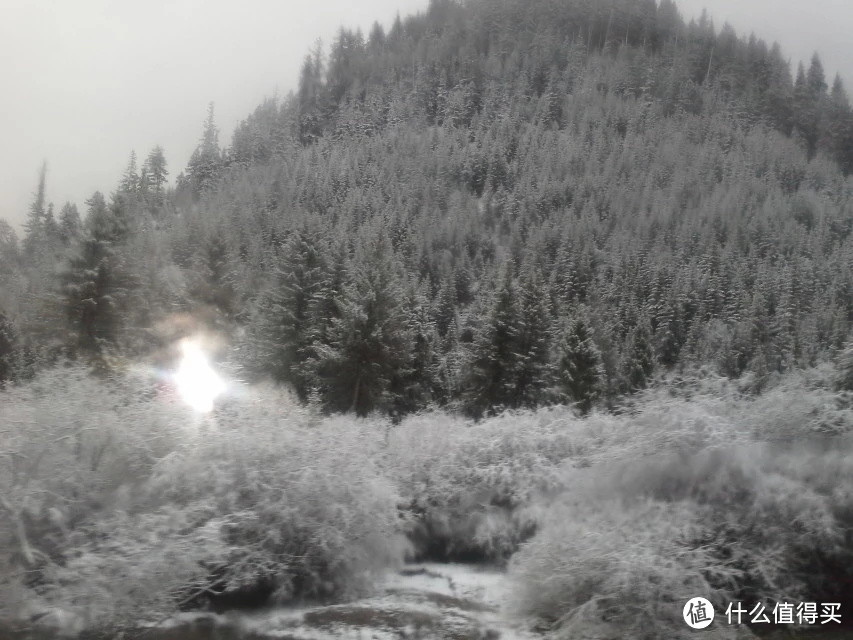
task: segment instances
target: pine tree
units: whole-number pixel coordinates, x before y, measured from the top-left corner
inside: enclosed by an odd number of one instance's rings
[[[354,258],[348,280],[343,289],[338,303],[340,317],[333,319],[329,331],[327,344],[315,343],[318,353],[315,368],[321,396],[327,409],[338,411],[352,410],[362,417],[375,410],[389,410],[393,405],[392,385],[397,377],[406,375],[411,365],[412,341],[402,300],[402,291],[399,280],[399,268],[391,252],[390,241],[383,235],[376,239],[368,242]]]
[[[327,250],[326,265],[322,274],[322,279],[317,291],[312,297],[309,304],[310,326],[310,340],[314,348],[321,345],[330,346],[332,326],[335,321],[341,317],[341,301],[343,297],[343,292],[349,278],[350,266],[350,257],[347,243],[339,240],[333,243]],[[312,385],[316,387],[320,385],[316,383]]]
[[[200,276],[200,280],[194,294],[200,301],[210,305],[226,317],[230,317],[234,310],[234,303],[235,293],[233,284],[231,264],[231,257],[225,234],[215,230],[199,242],[201,250],[197,258],[197,270]]]
[[[208,111],[203,130],[201,141],[193,153],[188,164],[186,172],[191,183],[195,194],[199,194],[210,187],[216,179],[222,166],[222,153],[218,139],[219,131],[215,123],[214,105],[211,101],[208,107]]]
[[[157,207],[162,204],[163,194],[168,174],[167,164],[163,149],[158,145],[153,148],[147,157],[144,164],[144,171],[147,177],[147,182],[146,187],[150,189],[154,199],[154,203]]]
[[[801,63],[798,68],[793,94],[795,128],[805,143],[809,159],[815,155],[821,134],[821,106],[825,97],[826,85],[822,66],[816,53],[812,59],[807,75]]]
[[[67,246],[79,238],[81,231],[81,222],[79,213],[76,205],[67,201],[60,211],[59,222],[59,232],[63,243]]]
[[[5,219],[0,218],[0,274],[12,274],[19,268],[19,245],[17,235],[14,230]]]
[[[814,53],[810,63],[809,69],[806,76],[806,83],[809,91],[815,101],[819,100],[825,96],[828,87],[826,82],[824,70],[818,54]]]
[[[627,391],[632,392],[646,387],[654,369],[654,352],[652,347],[650,330],[646,322],[640,322],[633,331],[629,339],[623,364],[623,377],[626,383]]]
[[[515,389],[521,358],[518,352],[521,324],[516,287],[512,277],[512,269],[507,265],[501,288],[496,291],[487,317],[482,320],[483,326],[477,334],[473,345],[469,376],[466,385],[466,406],[469,413],[475,417],[480,417],[493,408],[512,406],[515,399]]]
[[[654,327],[654,348],[659,362],[666,366],[672,366],[677,362],[681,347],[681,330],[677,310],[677,304],[671,300],[663,300],[658,305],[653,319]]]
[[[517,350],[519,360],[514,387],[514,397],[512,403],[514,407],[535,407],[546,402],[546,392],[552,385],[552,369],[550,361],[551,335],[551,326],[550,315],[547,304],[547,291],[541,276],[537,271],[523,273],[520,285],[519,332],[517,338]]]
[[[824,144],[834,156],[844,172],[848,174],[853,172],[853,114],[847,94],[840,76],[836,75],[829,98],[827,114],[827,125],[824,133],[825,137]]]
[[[300,400],[307,401],[311,388],[311,379],[308,369],[308,364],[313,355],[312,303],[320,292],[323,284],[326,261],[323,248],[316,237],[306,231],[297,231],[289,239],[283,250],[277,271],[275,285],[263,299],[254,330],[260,368],[275,379],[292,385]]]
[[[129,159],[128,164],[122,177],[119,186],[120,191],[132,197],[136,197],[140,190],[141,183],[137,165],[137,157],[135,151],[132,150]]]
[[[385,43],[385,33],[383,28],[380,23],[375,21],[372,26],[368,38],[368,48],[375,51],[382,48]]]
[[[44,219],[43,228],[44,239],[48,247],[54,248],[60,239],[61,233],[60,227],[55,216],[53,203],[49,203]]]
[[[436,328],[440,336],[444,337],[450,329],[452,324],[456,321],[457,299],[455,283],[445,282],[439,291],[434,307],[433,314],[433,320]]]
[[[305,57],[301,70],[297,95],[298,121],[297,138],[301,144],[306,145],[313,143],[323,134],[323,118],[322,109],[324,86],[323,87],[324,66],[322,44],[318,40],[311,53]]]
[[[4,388],[7,382],[12,381],[13,377],[15,356],[18,341],[17,334],[14,324],[4,313],[0,312],[0,391]]]
[[[116,341],[121,324],[121,312],[128,285],[114,246],[124,237],[124,226],[107,207],[102,195],[97,191],[87,202],[89,209],[86,221],[86,234],[80,244],[77,254],[71,258],[63,277],[67,319],[75,347],[89,353],[101,353],[105,347]]]
[[[46,214],[46,180],[47,164],[45,161],[40,168],[37,187],[33,201],[30,206],[27,220],[24,225],[25,233],[24,244],[24,248],[27,253],[31,255],[44,240],[44,221]]]
[[[601,356],[592,338],[588,327],[584,320],[576,319],[565,335],[560,346],[559,374],[561,389],[568,401],[574,403],[583,414],[588,413],[597,399],[601,396],[605,382]]]
[[[408,371],[396,376],[391,386],[391,392],[394,399],[394,407],[395,417],[399,417],[440,400],[442,395],[439,379],[440,364],[438,351],[440,338],[430,314],[430,307],[425,292],[410,285],[406,299],[406,308],[408,316],[408,328],[411,338],[412,352]]]

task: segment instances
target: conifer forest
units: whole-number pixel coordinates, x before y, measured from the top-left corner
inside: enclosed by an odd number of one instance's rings
[[[853,638],[853,107],[840,76],[828,78],[819,55],[792,67],[783,47],[714,23],[711,13],[687,22],[672,0],[432,0],[426,10],[362,32],[342,27],[333,41],[308,51],[291,93],[259,104],[221,144],[214,103],[199,119],[199,144],[188,161],[159,146],[129,157],[121,180],[79,203],[49,203],[46,167],[33,167],[33,194],[22,231],[0,218],[0,637],[23,640],[58,637],[175,640],[226,638],[668,639],[677,638]],[[428,580],[462,566],[505,595],[489,600],[450,581],[449,593],[388,587],[388,580]],[[695,595],[708,599],[717,617],[703,632],[692,630],[681,611]],[[735,604],[765,608],[771,624],[726,614]]]

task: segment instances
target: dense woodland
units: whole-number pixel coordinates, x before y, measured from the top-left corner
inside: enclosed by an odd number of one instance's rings
[[[708,16],[686,23],[671,0],[433,0],[427,11],[363,33],[343,29],[327,50],[319,45],[305,57],[298,88],[284,100],[267,100],[243,121],[223,148],[211,104],[198,147],[183,170],[168,165],[162,147],[130,160],[114,192],[93,194],[82,206],[48,204],[45,168],[41,170],[23,236],[0,220],[0,407],[11,416],[0,441],[1,487],[0,570],[18,576],[0,611],[16,611],[26,602],[61,603],[107,633],[232,589],[293,597],[346,597],[363,590],[366,569],[391,565],[406,556],[510,562],[521,612],[567,638],[585,628],[620,628],[624,638],[675,637],[683,596],[707,593],[716,605],[738,597],[771,603],[783,597],[853,601],[849,451],[853,384],[853,109],[840,79],[828,80],[817,55],[793,72],[780,47],[715,26]],[[219,336],[218,363],[248,386],[217,408],[206,427],[138,375],[139,362],[164,366],[173,340],[201,329]],[[631,620],[616,606],[627,601],[655,616]],[[136,588],[121,582],[128,572],[140,577]]]
[[[510,2],[433,2],[426,14],[396,21],[387,34],[377,24],[368,37],[342,29],[327,54],[319,47],[305,58],[298,91],[284,101],[266,101],[235,130],[230,148],[220,148],[212,104],[198,148],[171,189],[164,152],[158,146],[140,164],[134,153],[113,195],[92,194],[82,215],[73,203],[58,210],[46,203],[43,171],[21,243],[5,224],[2,237],[3,378],[22,377],[57,357],[132,356],[155,349],[154,326],[171,314],[204,312],[236,337],[234,357],[251,375],[271,376],[333,411],[405,413],[431,406],[448,406],[478,416],[494,410],[570,401],[584,409],[643,387],[658,371],[707,363],[726,376],[780,372],[814,364],[844,346],[853,316],[853,207],[847,174],[853,167],[853,114],[840,78],[829,85],[817,56],[793,80],[780,48],[715,27],[708,17],[686,25],[671,2]]]

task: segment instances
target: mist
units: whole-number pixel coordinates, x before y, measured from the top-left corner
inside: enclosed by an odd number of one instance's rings
[[[113,191],[133,149],[143,158],[156,144],[164,147],[172,179],[182,170],[199,140],[208,103],[214,101],[221,142],[227,146],[234,127],[266,97],[283,96],[295,88],[302,59],[319,37],[328,46],[340,26],[359,27],[366,33],[375,20],[388,27],[398,13],[404,16],[424,9],[427,0],[367,0],[356,3],[339,0],[320,0],[309,3],[250,0],[236,4],[222,0],[132,3],[113,0],[50,1],[42,3],[13,0],[6,5],[0,31],[0,81],[5,97],[0,103],[4,151],[0,164],[0,216],[20,229],[36,185],[39,166],[48,161],[47,195],[59,208],[67,199],[80,205],[96,190]]]
[[[340,26],[359,27],[366,32],[375,20],[387,26],[398,12],[404,16],[426,8],[427,0],[319,0],[309,3],[248,0],[237,5],[222,0],[133,3],[111,0],[53,1],[38,3],[14,0],[7,3],[0,29],[0,57],[8,62],[0,70],[0,80],[6,99],[0,102],[4,149],[0,165],[0,215],[18,228],[24,221],[42,160],[48,162],[47,197],[59,207],[66,199],[80,204],[96,190],[113,190],[133,149],[142,157],[158,143],[165,150],[173,178],[180,172],[197,144],[208,102],[214,101],[221,142],[227,146],[233,128],[266,97],[286,94],[295,87],[302,58],[319,37],[328,45]],[[815,50],[821,55],[829,83],[838,71],[848,87],[853,86],[853,63],[849,35],[853,22],[853,5],[843,0],[816,0],[808,4],[784,0],[678,0],[684,18],[698,17],[706,7],[718,30],[728,21],[741,34],[753,33],[769,42],[779,41],[795,72],[797,62],[807,62]]]

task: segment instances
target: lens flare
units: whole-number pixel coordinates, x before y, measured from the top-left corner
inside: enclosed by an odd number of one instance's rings
[[[214,400],[226,390],[225,382],[212,368],[208,359],[198,344],[191,341],[185,341],[180,344],[182,356],[178,369],[173,377],[179,394],[188,405],[198,412],[205,413],[213,410]]]

